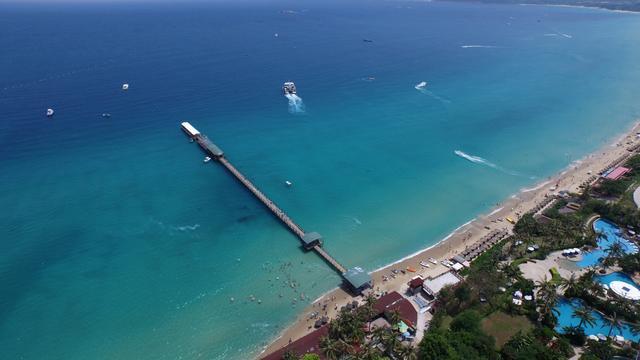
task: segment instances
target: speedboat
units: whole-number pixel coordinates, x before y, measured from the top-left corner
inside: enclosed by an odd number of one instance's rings
[[[286,182],[285,180],[285,185],[289,187],[292,186],[292,182],[291,182],[287,180]]]
[[[429,264],[423,261],[421,261],[420,264],[423,268],[424,267],[429,268],[430,266]]]
[[[46,116],[48,117],[52,117],[54,114],[55,113],[53,109],[52,108],[48,108],[46,112]]]
[[[103,113],[102,116],[104,118],[110,118],[111,116],[111,114],[107,113]]]
[[[297,94],[297,90],[295,84],[292,82],[285,82],[282,89],[284,94],[287,95],[293,95]]]
[[[415,84],[415,89],[419,90],[423,89],[427,86],[427,82],[423,81],[421,82],[416,85]]]
[[[211,159],[211,158],[207,156],[207,157],[204,158],[203,162],[206,163],[210,161]]]
[[[126,91],[127,90],[129,89],[129,85],[130,84],[126,83],[122,85],[122,90]]]
[[[437,265],[438,263],[436,259],[432,257],[431,257],[427,260],[430,260],[428,261],[434,264]]]

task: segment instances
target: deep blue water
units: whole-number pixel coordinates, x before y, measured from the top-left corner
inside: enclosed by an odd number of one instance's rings
[[[577,326],[581,321],[577,318],[573,317],[573,311],[581,306],[580,300],[574,299],[568,300],[563,298],[556,307],[559,313],[557,315],[558,323],[556,327],[556,331],[562,331],[562,328],[568,326]],[[606,336],[609,334],[610,327],[608,322],[599,312],[593,311],[592,314],[595,321],[594,325],[587,324],[583,324],[583,329],[586,335],[595,335],[602,334]],[[628,324],[623,323],[622,329],[620,330],[614,328],[611,333],[611,336],[622,335],[626,340],[640,341],[640,335],[634,332]]]
[[[622,237],[620,228],[615,224],[609,221],[602,219],[598,219],[593,224],[593,229],[599,234],[597,241],[598,247],[591,251],[583,254],[583,259],[576,264],[581,267],[586,267],[595,266],[600,262],[602,258],[606,257],[608,249],[615,243],[620,243],[624,252],[627,253],[638,253],[638,247],[630,241]]]
[[[586,9],[372,1],[343,3],[309,2],[225,5],[220,3],[59,5],[0,5],[0,172],[0,358],[46,359],[244,359],[255,355],[312,299],[339,284],[339,277],[312,253],[304,253],[289,232],[216,164],[203,165],[203,154],[181,134],[179,123],[187,119],[224,149],[230,160],[306,229],[323,233],[326,247],[343,264],[372,270],[433,244],[457,227],[517,190],[547,177],[623,132],[640,114],[639,92],[640,16]],[[307,112],[292,115],[279,87],[287,80],[295,80]],[[487,160],[474,163],[453,154],[455,149]],[[53,120],[43,117],[48,106],[57,110]],[[413,88],[420,81],[429,82],[425,93]],[[128,93],[119,89],[124,82],[131,84]],[[287,178],[295,184],[291,189],[282,185]]]

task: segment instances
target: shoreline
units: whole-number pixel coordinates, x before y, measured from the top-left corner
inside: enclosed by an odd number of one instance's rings
[[[627,148],[640,145],[640,137],[636,135],[640,128],[640,119],[636,119],[627,130],[611,137],[611,141],[603,143],[594,151],[572,162],[552,175],[539,180],[529,188],[523,188],[492,207],[485,213],[478,215],[456,228],[450,233],[435,243],[370,272],[373,282],[375,292],[396,291],[403,293],[409,279],[420,274],[424,278],[437,276],[450,270],[440,264],[435,265],[430,263],[431,267],[427,268],[420,266],[419,262],[432,257],[438,260],[448,259],[461,252],[490,232],[497,230],[507,230],[510,235],[513,225],[504,219],[509,216],[517,220],[522,215],[534,209],[548,198],[550,194],[562,190],[577,192],[581,184],[604,170],[621,157],[631,155]],[[322,294],[310,304],[259,353],[258,357],[271,353],[314,330],[308,314],[315,311],[334,319],[339,308],[349,302],[363,298],[360,296],[353,296],[340,287],[336,287]],[[410,266],[418,270],[414,273],[398,274],[394,277],[388,276],[391,268],[404,269]]]
[[[516,5],[525,6],[544,6],[555,7],[568,8],[589,9],[602,10],[604,11],[620,13],[640,14],[640,11],[629,10],[617,9],[613,9],[601,6],[594,5],[594,6],[579,5],[561,4],[555,4],[533,3],[520,3]]]

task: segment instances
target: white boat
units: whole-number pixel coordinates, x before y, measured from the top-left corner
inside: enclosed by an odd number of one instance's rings
[[[294,95],[298,92],[297,91],[295,84],[292,82],[286,82],[283,84],[283,88],[282,88],[284,95],[290,95],[290,94]]]
[[[285,180],[285,185],[289,187],[292,186],[292,182],[291,182],[287,180],[286,182]]]
[[[427,86],[427,82],[423,81],[421,82],[416,85],[415,84],[415,89],[419,90],[423,89]]]
[[[420,264],[422,267],[430,268],[430,265],[427,263],[423,261],[421,261]]]
[[[55,113],[53,109],[49,108],[48,108],[46,112],[46,116],[48,117],[52,117],[54,114]]]
[[[129,85],[130,84],[126,83],[122,85],[122,90],[126,91],[127,90],[129,89]]]
[[[110,118],[111,116],[111,114],[107,113],[103,113],[102,116],[104,118]]]
[[[446,267],[448,268],[451,267],[450,263],[447,261],[443,260],[442,262],[441,260],[441,264]]]
[[[211,158],[207,156],[207,157],[204,158],[203,162],[206,163],[210,161],[211,159]]]
[[[434,264],[437,265],[438,263],[436,259],[432,257],[431,257],[427,260],[430,260],[428,261]]]

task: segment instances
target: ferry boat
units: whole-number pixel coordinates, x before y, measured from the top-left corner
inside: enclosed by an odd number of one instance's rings
[[[54,114],[55,113],[53,109],[49,108],[48,110],[47,108],[46,115],[48,117],[52,117]]]
[[[283,93],[286,95],[292,94],[293,95],[297,94],[297,90],[295,84],[292,82],[285,82],[283,85]]]

